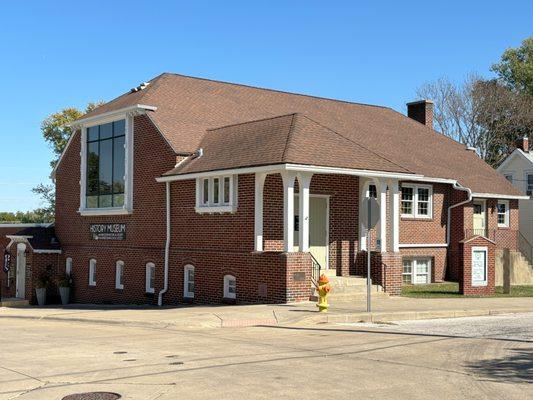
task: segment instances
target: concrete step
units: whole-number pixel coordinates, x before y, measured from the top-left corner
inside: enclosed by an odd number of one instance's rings
[[[328,298],[345,300],[366,298],[367,289],[366,284],[366,278],[357,276],[341,277],[336,276],[332,277],[329,277],[330,281],[331,291]],[[385,293],[380,285],[372,284],[371,291],[372,296],[385,297],[389,295]],[[315,289],[310,298],[313,301],[317,299],[317,294]]]
[[[5,298],[0,300],[0,307],[28,307],[29,305],[29,300],[12,298]]]

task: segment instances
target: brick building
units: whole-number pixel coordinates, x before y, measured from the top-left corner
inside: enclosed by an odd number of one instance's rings
[[[408,103],[408,117],[388,108],[340,101],[164,73],[87,114],[73,124],[74,132],[54,172],[56,187],[56,211],[55,234],[60,244],[57,271],[70,270],[74,281],[73,301],[89,303],[150,303],[154,304],[240,302],[282,303],[309,299],[311,283],[318,270],[339,276],[364,275],[367,250],[372,251],[372,279],[391,294],[398,294],[403,284],[417,284],[462,279],[464,258],[465,240],[485,237],[494,247],[517,250],[518,202],[522,195],[472,151],[432,130],[433,104],[429,101]],[[380,205],[380,221],[369,237],[361,222],[361,203],[367,197],[375,197]],[[28,240],[21,236],[12,239],[19,244]],[[488,276],[490,267],[481,272]]]

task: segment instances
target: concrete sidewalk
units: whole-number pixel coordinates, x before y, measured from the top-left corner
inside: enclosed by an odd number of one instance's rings
[[[446,318],[513,313],[533,312],[533,298],[476,298],[420,299],[401,297],[377,298],[373,301],[373,312],[369,314],[365,312],[367,303],[363,300],[332,303],[328,314],[317,313],[315,303],[310,302],[294,304],[278,305],[208,306],[153,307],[149,306],[115,306],[81,305],[17,308],[0,308],[0,318],[13,318],[38,319],[137,326],[146,326],[159,329],[192,329],[226,327],[239,327],[263,325],[308,325],[326,323],[351,322],[370,322],[440,318]]]

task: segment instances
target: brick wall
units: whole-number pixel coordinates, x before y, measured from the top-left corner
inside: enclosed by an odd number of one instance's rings
[[[461,243],[462,252],[461,263],[463,267],[461,276],[459,280],[460,293],[467,295],[477,295],[482,296],[494,294],[495,284],[495,253],[496,247],[493,242],[481,237]],[[488,251],[487,254],[487,286],[472,286],[472,247],[486,247]]]

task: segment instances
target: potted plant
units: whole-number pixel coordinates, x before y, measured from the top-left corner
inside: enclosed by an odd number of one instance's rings
[[[59,277],[58,281],[58,285],[61,298],[61,301],[63,305],[67,305],[69,303],[70,295],[70,289],[72,285],[72,279],[70,275],[66,273],[64,273]]]
[[[43,273],[44,274],[41,274],[37,280],[35,285],[36,289],[36,293],[37,301],[39,306],[44,306],[46,302],[46,288],[48,287],[49,283],[49,278],[47,274]]]

